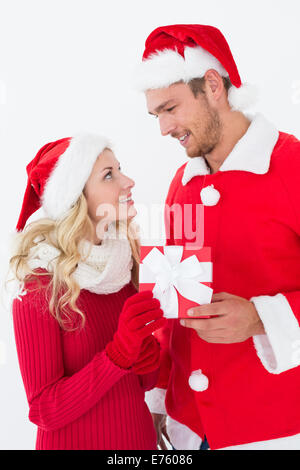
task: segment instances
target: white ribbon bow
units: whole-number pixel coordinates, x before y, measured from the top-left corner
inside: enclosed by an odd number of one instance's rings
[[[195,254],[181,262],[183,251],[183,246],[164,246],[164,255],[157,248],[153,248],[144,259],[140,267],[140,283],[155,283],[153,294],[160,302],[165,318],[178,318],[178,296],[176,290],[184,297],[198,304],[207,304],[211,302],[213,290],[200,282],[212,282],[212,262],[199,262]]]

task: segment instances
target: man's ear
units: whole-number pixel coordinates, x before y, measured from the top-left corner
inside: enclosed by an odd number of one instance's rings
[[[205,74],[205,90],[208,98],[212,99],[214,101],[218,101],[222,95],[224,90],[224,85],[223,80],[219,73],[213,69],[209,69]]]

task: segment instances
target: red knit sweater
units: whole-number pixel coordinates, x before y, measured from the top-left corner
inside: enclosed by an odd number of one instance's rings
[[[157,374],[138,376],[113,364],[107,356],[104,350],[117,328],[118,318],[125,300],[137,292],[131,283],[124,287],[117,293],[106,295],[98,295],[82,289],[78,301],[78,306],[83,309],[86,316],[86,325],[82,331],[66,332],[61,329],[57,321],[50,315],[44,288],[28,293],[22,297],[22,301],[15,299],[13,303],[13,316],[16,344],[20,367],[29,405],[29,419],[38,426],[36,448],[40,450],[58,450],[137,449],[156,449],[156,436],[150,413],[144,401],[144,391],[153,388]],[[36,284],[36,280],[24,287],[31,290]]]

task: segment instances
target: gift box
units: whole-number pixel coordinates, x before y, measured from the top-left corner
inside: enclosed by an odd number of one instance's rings
[[[213,294],[212,283],[212,272],[211,249],[207,247],[196,249],[186,249],[182,246],[141,246],[140,273],[140,291],[148,290],[152,290],[154,297],[160,301],[162,309],[166,318],[190,318],[186,313],[189,308],[210,303]]]

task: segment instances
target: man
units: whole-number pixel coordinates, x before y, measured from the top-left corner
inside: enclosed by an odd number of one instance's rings
[[[212,248],[214,294],[211,304],[192,308],[189,320],[170,320],[159,336],[163,351],[160,378],[149,400],[159,438],[165,423],[165,412],[171,417],[170,436],[175,448],[197,448],[207,439],[211,449],[286,449],[300,449],[300,326],[300,142],[293,136],[280,132],[260,114],[250,117],[240,111],[251,102],[250,88],[242,84],[235,62],[224,36],[214,27],[198,25],[174,25],[155,29],[148,37],[139,74],[140,88],[145,91],[149,113],[158,119],[162,135],[177,138],[190,160],[178,170],[171,184],[166,202],[167,208],[178,204],[184,209],[185,204],[204,204],[204,245]],[[183,235],[176,238],[176,216],[166,217],[167,244],[184,245],[193,242]],[[200,230],[200,222],[195,219],[196,228]]]

